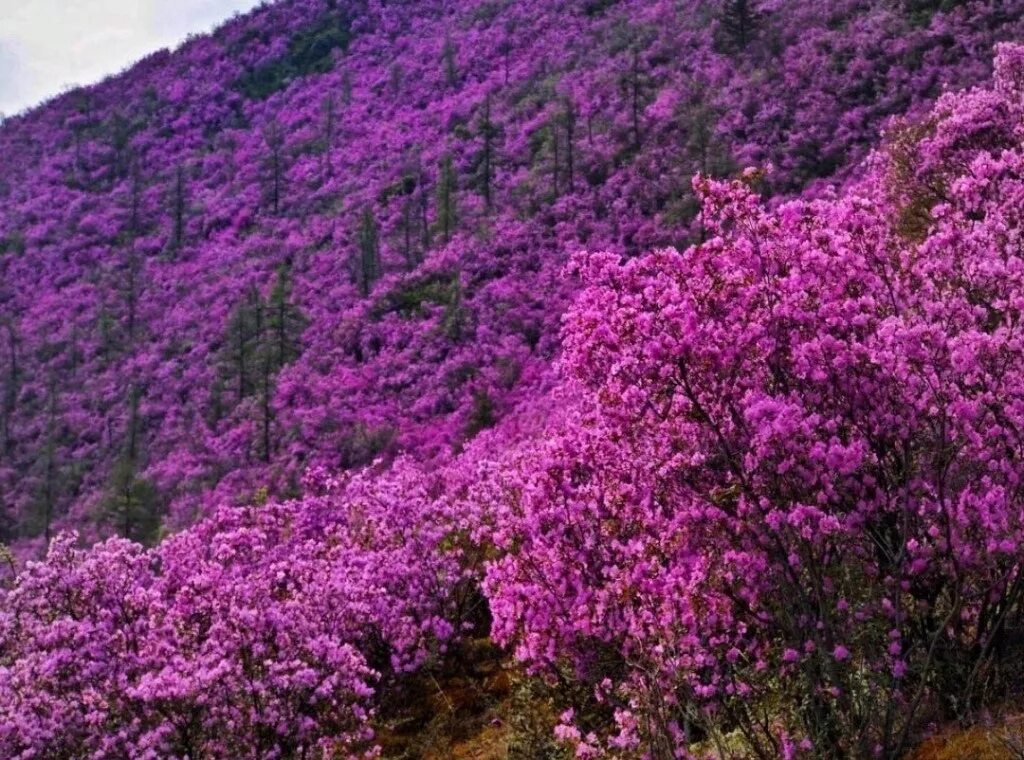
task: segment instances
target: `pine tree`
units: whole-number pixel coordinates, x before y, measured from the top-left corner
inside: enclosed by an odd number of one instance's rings
[[[446,154],[441,163],[437,191],[437,227],[445,244],[449,242],[458,222],[455,196],[457,189],[457,181],[452,158],[450,154]]]
[[[449,88],[453,88],[458,84],[459,74],[457,66],[457,49],[450,35],[446,35],[444,45],[442,51],[442,62],[446,84]]]
[[[131,160],[128,218],[126,233],[129,238],[136,238],[142,233],[142,204],[144,187],[140,160],[136,157]]]
[[[229,317],[227,331],[225,373],[233,379],[237,404],[242,402],[253,390],[251,373],[256,345],[256,318],[252,294],[251,293],[238,304]]]
[[[727,38],[731,48],[740,51],[744,50],[753,39],[756,29],[756,25],[761,16],[761,12],[757,6],[757,0],[723,0],[720,21],[721,28]]]
[[[137,335],[139,316],[139,305],[142,275],[142,262],[140,257],[133,249],[129,249],[126,255],[123,278],[122,293],[124,304],[124,332],[129,352],[134,347]]]
[[[576,116],[575,104],[571,96],[566,96],[564,100],[564,105],[563,118],[566,136],[566,167],[569,193],[574,192],[575,188],[575,148]]]
[[[247,398],[255,397],[260,434],[259,451],[263,461],[269,461],[274,450],[273,432],[274,414],[273,403],[277,375],[281,369],[296,360],[301,353],[301,335],[308,322],[292,300],[292,290],[290,261],[279,266],[277,277],[265,301],[255,288],[251,288],[229,317],[218,371],[212,384],[209,403],[209,422],[215,426],[230,410],[227,398],[233,395],[235,408]]]
[[[333,167],[332,154],[335,138],[337,116],[336,109],[336,97],[332,94],[328,94],[322,102],[323,130],[320,147],[322,158],[322,173],[326,179],[333,175]]]
[[[6,336],[6,369],[4,380],[2,403],[0,407],[0,453],[7,454],[13,448],[13,417],[16,411],[21,379],[19,367],[19,344],[18,335],[13,322],[7,321],[4,325]]]
[[[273,371],[279,370],[297,359],[301,353],[300,337],[306,326],[306,321],[300,310],[292,301],[292,282],[290,262],[286,262],[278,268],[277,278],[268,298],[267,309],[268,335]]]
[[[155,538],[160,522],[159,494],[153,484],[139,474],[141,467],[141,442],[142,436],[140,410],[142,390],[133,384],[128,393],[128,415],[122,452],[112,471],[107,496],[101,504],[101,515],[103,520],[111,522],[124,538],[141,542],[150,542]]]
[[[494,149],[493,144],[496,133],[495,126],[491,119],[491,94],[487,93],[481,118],[480,130],[483,138],[483,147],[481,161],[481,182],[482,194],[488,211],[492,210],[493,200],[492,193]]]
[[[634,47],[632,57],[629,80],[630,106],[634,150],[640,150],[641,146],[640,107],[641,89],[643,85],[641,77],[639,48]]]
[[[414,196],[410,195],[403,201],[402,208],[402,230],[403,252],[406,263],[407,269],[411,270],[414,269],[418,262],[413,246],[413,234],[414,216],[416,212]]]
[[[371,208],[367,207],[362,213],[358,233],[358,265],[357,278],[361,294],[364,298],[368,296],[373,284],[381,275],[379,228],[375,217]]]
[[[57,383],[55,377],[51,376],[48,383],[46,421],[46,436],[41,457],[39,479],[39,488],[36,499],[38,518],[41,522],[41,531],[46,543],[49,544],[58,496],[59,487],[58,483],[59,471],[57,459],[58,415]]]
[[[132,130],[130,121],[119,112],[113,115],[109,124],[109,143],[112,153],[111,179],[115,181],[127,176],[131,163],[131,146]]]
[[[284,180],[284,132],[278,121],[273,120],[264,131],[264,137],[268,152],[266,160],[267,188],[268,202],[272,212],[275,216],[279,214],[283,202]]]
[[[557,118],[551,120],[548,126],[552,155],[552,195],[555,200],[561,195],[560,182],[559,184],[561,170],[560,153],[560,137]]]
[[[179,164],[176,168],[172,192],[172,222],[171,249],[177,251],[181,249],[185,241],[187,214],[187,188],[185,167]]]

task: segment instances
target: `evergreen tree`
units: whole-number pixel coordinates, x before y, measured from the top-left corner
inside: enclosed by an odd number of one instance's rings
[[[571,96],[566,96],[564,100],[563,122],[564,122],[566,138],[566,165],[568,188],[570,193],[575,190],[575,148],[576,116],[575,104]]]
[[[136,238],[142,233],[142,204],[144,187],[140,160],[136,157],[132,159],[130,169],[130,181],[128,215],[126,233],[129,238]]]
[[[639,49],[635,46],[632,53],[630,70],[627,79],[627,84],[630,101],[630,107],[632,130],[632,143],[634,150],[640,150],[642,142],[640,119],[642,89],[645,85],[641,70]]]
[[[453,88],[458,84],[459,74],[457,64],[457,49],[450,35],[446,35],[442,51],[442,62],[446,84],[449,88]]]
[[[13,322],[7,321],[4,325],[6,336],[5,346],[6,362],[4,377],[2,404],[0,408],[0,453],[8,454],[13,446],[13,417],[16,411],[21,379],[19,367],[19,346],[18,335]]]
[[[170,245],[172,250],[177,251],[181,249],[185,240],[187,216],[187,188],[185,167],[180,164],[176,167],[171,197],[172,211],[172,231]]]
[[[337,116],[337,108],[336,99],[333,94],[329,94],[323,99],[321,107],[323,122],[323,131],[320,148],[322,159],[322,173],[325,178],[333,176],[333,169],[332,152],[335,139]]]
[[[364,298],[368,296],[373,284],[381,275],[379,228],[375,217],[371,208],[367,207],[362,213],[358,233],[358,263],[357,278],[361,294]]]
[[[45,440],[38,464],[38,488],[35,501],[36,507],[37,531],[42,533],[46,544],[50,541],[53,523],[55,516],[59,487],[59,470],[57,458],[58,434],[58,395],[56,378],[51,375],[47,387]]]
[[[142,262],[140,257],[132,248],[126,253],[121,291],[124,304],[124,332],[127,344],[127,348],[130,352],[135,344],[138,329],[140,292],[142,285]]]
[[[132,126],[128,119],[121,113],[117,111],[110,120],[108,129],[109,145],[112,153],[111,174],[111,179],[115,181],[128,175],[131,164],[131,140],[133,133]]]
[[[720,27],[726,38],[727,46],[733,50],[740,51],[744,50],[752,40],[756,31],[756,26],[761,16],[756,0],[723,0],[720,16]]]
[[[254,298],[251,292],[234,308],[228,319],[222,374],[232,381],[236,403],[239,403],[253,392],[253,380],[252,373],[257,345],[257,330]]]
[[[255,411],[258,416],[260,458],[268,462],[275,448],[273,437],[274,412],[273,403],[277,375],[281,369],[296,360],[301,352],[301,335],[306,325],[306,319],[292,300],[292,291],[290,261],[279,267],[277,277],[265,302],[253,288],[232,312],[229,318],[219,369],[211,387],[209,417],[211,425],[215,425],[230,411],[227,401],[229,394],[234,396],[236,407],[247,398],[255,397]]]
[[[267,306],[268,342],[273,370],[279,370],[297,359],[301,352],[300,337],[306,326],[306,319],[298,308],[292,301],[292,279],[290,262],[286,262],[278,268],[277,278],[268,298]]]
[[[487,93],[481,118],[480,131],[483,138],[483,146],[481,160],[481,189],[487,210],[491,210],[493,205],[492,191],[494,151],[493,145],[496,134],[496,128],[491,119],[491,94]]]
[[[552,154],[552,195],[555,200],[561,195],[560,180],[561,165],[560,156],[560,131],[558,128],[558,120],[556,118],[551,120],[548,125],[548,129]]]
[[[273,120],[264,131],[264,137],[267,149],[266,166],[267,198],[271,211],[276,217],[280,212],[283,200],[285,166],[284,161],[284,132],[278,121]]]
[[[437,227],[445,244],[449,242],[458,222],[455,194],[457,190],[457,181],[452,158],[450,154],[446,154],[441,163],[437,191]]]
[[[122,452],[112,471],[107,495],[101,505],[101,518],[112,524],[124,538],[145,543],[150,542],[156,537],[160,523],[160,506],[159,495],[154,485],[140,474],[141,464],[140,454],[142,434],[140,412],[142,390],[134,384],[129,391],[128,398],[129,409]]]

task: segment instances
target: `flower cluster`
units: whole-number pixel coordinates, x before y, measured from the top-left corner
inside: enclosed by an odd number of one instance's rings
[[[319,750],[327,756],[361,757],[374,755],[371,726],[376,685],[441,653],[459,620],[452,606],[464,575],[455,553],[443,547],[450,524],[427,493],[431,478],[401,461],[385,476],[359,475],[345,482],[316,477],[315,493],[304,501],[225,509],[150,551],[116,538],[85,551],[75,548],[76,535],[56,538],[45,562],[31,563],[4,598],[0,619],[0,751],[4,757],[229,757],[242,753],[258,757],[295,757]]]
[[[584,288],[565,319],[562,394],[566,409],[539,444],[507,458],[492,539],[504,552],[489,568],[485,582],[495,618],[494,634],[535,670],[570,672],[607,712],[606,733],[592,734],[569,718],[560,732],[583,756],[641,748],[655,757],[675,757],[722,730],[737,731],[757,757],[796,756],[825,747],[851,756],[898,755],[926,716],[964,714],[1015,680],[1002,658],[1015,657],[1024,620],[1024,438],[1024,348],[1019,331],[1024,299],[1024,265],[1019,244],[1024,186],[1024,90],[1020,85],[1021,47],[1005,46],[998,50],[995,87],[944,97],[914,143],[893,132],[890,147],[874,157],[870,174],[840,199],[789,203],[769,212],[744,181],[695,180],[708,239],[683,253],[667,249],[625,262],[610,253],[576,257]],[[924,212],[920,228],[907,218]]]

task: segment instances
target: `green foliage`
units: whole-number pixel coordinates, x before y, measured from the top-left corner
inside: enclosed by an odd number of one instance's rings
[[[362,423],[357,423],[350,432],[346,439],[342,449],[342,465],[345,469],[360,467],[368,465],[391,448],[397,437],[395,429],[390,426],[370,427]]]
[[[24,254],[26,249],[26,244],[24,236],[20,231],[14,231],[3,237],[0,237],[0,256],[11,255],[20,256]]]
[[[494,426],[497,420],[496,410],[493,400],[485,389],[479,389],[474,391],[472,407],[465,428],[466,438],[472,438],[483,430]]]
[[[296,33],[289,44],[287,53],[280,58],[256,68],[241,78],[236,84],[237,89],[251,99],[262,100],[285,88],[296,78],[329,72],[333,66],[333,57],[336,50],[346,51],[351,40],[351,22],[345,13],[334,13],[324,18],[318,23]]]
[[[902,9],[915,25],[927,27],[935,13],[946,13],[966,4],[965,0],[902,0],[901,5]]]
[[[611,7],[618,3],[618,0],[585,0],[582,7],[584,15],[591,17],[601,16]]]
[[[160,497],[155,485],[147,479],[138,475],[136,462],[128,457],[123,457],[115,466],[111,476],[107,496],[101,506],[104,519],[113,525],[123,537],[142,543],[153,543],[159,531],[161,516]]]
[[[227,323],[215,377],[211,389],[209,408],[209,422],[215,425],[226,413],[250,396],[258,397],[264,434],[261,452],[265,457],[268,450],[271,416],[270,402],[275,385],[274,381],[281,369],[295,361],[301,354],[301,336],[307,325],[307,319],[292,299],[292,272],[288,263],[279,266],[276,280],[267,298],[263,300],[255,290],[250,290],[231,313]]]
[[[143,469],[140,445],[143,435],[140,407],[143,393],[138,387],[132,387],[129,392],[129,410],[122,453],[115,464],[110,476],[106,495],[99,506],[99,521],[112,525],[124,538],[144,543],[151,543],[157,538],[160,527],[162,508],[162,500],[154,484],[139,473]]]
[[[356,276],[360,291],[364,298],[368,296],[373,285],[380,277],[382,273],[380,254],[380,235],[379,226],[371,208],[367,207],[362,214],[357,237],[358,241],[358,258]]]
[[[269,360],[276,372],[297,359],[301,353],[299,338],[305,329],[307,322],[305,317],[292,300],[292,281],[290,269],[287,264],[279,267],[276,281],[267,299],[268,343]]]
[[[450,154],[446,154],[441,163],[437,188],[437,214],[436,227],[446,245],[449,242],[458,222],[458,213],[456,204],[457,180],[452,158]]]
[[[426,313],[425,304],[450,306],[457,297],[453,290],[453,282],[450,275],[442,273],[435,273],[403,282],[397,287],[386,294],[374,307],[371,313],[374,319],[378,319],[389,313],[396,313],[407,319],[423,317]]]
[[[724,0],[719,17],[719,37],[717,41],[720,48],[727,51],[742,52],[754,38],[763,15],[756,0]]]
[[[446,83],[448,87],[454,87],[458,84],[459,78],[459,74],[457,64],[457,49],[453,41],[450,36],[446,36],[442,52],[442,62]]]

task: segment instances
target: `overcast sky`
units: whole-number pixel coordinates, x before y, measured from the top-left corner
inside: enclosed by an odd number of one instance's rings
[[[166,47],[172,47],[190,33],[208,31],[220,21],[259,4],[259,0],[54,0],[0,0],[0,113],[12,115],[38,103],[72,85],[90,84],[119,71],[148,53]]]

